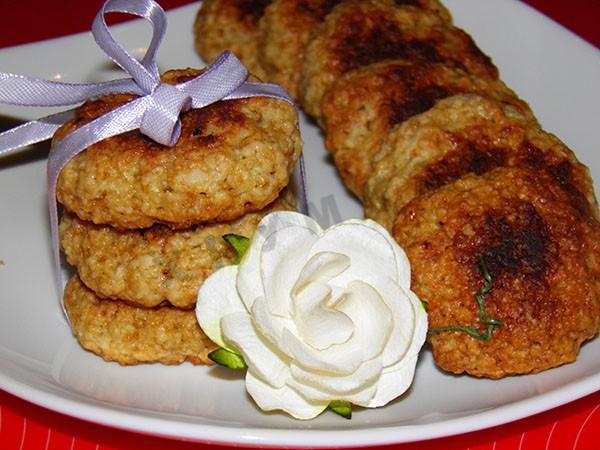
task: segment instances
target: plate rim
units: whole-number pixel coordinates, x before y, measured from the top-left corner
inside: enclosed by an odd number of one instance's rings
[[[98,400],[73,391],[73,398],[62,396],[45,388],[35,388],[0,371],[0,388],[29,402],[65,415],[118,429],[168,438],[191,439],[198,442],[221,444],[241,444],[245,446],[277,447],[282,445],[295,448],[316,447],[323,448],[344,446],[357,447],[368,445],[396,444],[443,437],[466,433],[504,424],[557,407],[600,390],[600,373],[592,374],[544,393],[483,411],[435,422],[413,425],[394,425],[371,428],[341,428],[333,430],[319,430],[292,428],[228,427],[209,424],[191,424],[166,418],[150,417],[134,411],[129,412],[123,407]],[[597,48],[560,24],[528,5],[515,0],[496,0],[517,4],[556,26],[556,30],[570,38],[577,37],[577,45],[583,45],[600,52]],[[39,46],[56,44],[64,40],[89,38],[89,31],[57,38],[0,49],[0,54],[6,51],[17,52]],[[200,1],[168,10],[166,15],[198,8]],[[237,437],[230,439],[219,436],[224,430],[237,429]],[[289,437],[291,432],[295,438],[302,436],[303,444],[298,446]],[[131,26],[129,22],[114,27],[118,28]],[[122,422],[128,422],[131,426],[124,426]],[[503,418],[498,420],[500,414]]]

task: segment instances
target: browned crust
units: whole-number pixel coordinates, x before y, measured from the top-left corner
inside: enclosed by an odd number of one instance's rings
[[[401,211],[396,220],[393,231],[394,236],[407,252],[412,268],[412,289],[427,303],[430,327],[478,324],[478,310],[474,295],[485,283],[478,267],[479,256],[483,256],[493,280],[493,288],[485,297],[487,315],[501,320],[503,325],[495,331],[491,340],[484,342],[457,331],[434,334],[429,337],[436,363],[445,370],[455,373],[468,373],[475,376],[495,378],[516,374],[534,373],[575,360],[581,344],[597,334],[600,314],[599,289],[600,234],[598,222],[592,216],[582,217],[568,195],[548,175],[523,168],[498,168],[481,176],[468,175],[431,193],[416,198]]]
[[[482,174],[501,166],[523,166],[548,174],[559,188],[563,189],[582,216],[587,214],[598,218],[598,208],[589,171],[558,138],[541,130],[537,124],[509,105],[476,95],[463,94],[442,100],[432,109],[403,123],[388,134],[373,162],[373,171],[365,192],[365,210],[367,216],[373,218],[389,228],[402,207],[415,197],[436,189],[469,173]]]
[[[322,108],[327,150],[334,155],[335,163],[347,187],[362,200],[365,183],[371,172],[371,160],[379,149],[385,136],[394,127],[413,116],[429,110],[439,100],[460,93],[477,93],[510,105],[524,115],[533,119],[533,114],[527,104],[522,100],[500,80],[478,77],[457,68],[438,63],[426,63],[416,64],[404,61],[386,61],[349,72],[334,82],[323,98]]]
[[[263,70],[257,60],[257,53],[259,30],[259,22],[271,0],[205,0],[199,10],[194,23],[194,41],[195,47],[200,56],[207,62],[211,62],[223,51],[230,50],[242,61],[251,72],[260,78],[264,78]]]
[[[196,364],[212,364],[207,355],[217,347],[204,335],[197,322],[194,311],[184,311],[169,307],[151,309],[139,308],[117,301],[100,299],[80,281],[75,275],[68,283],[65,289],[64,300],[73,333],[82,347],[100,356],[107,361],[115,361],[122,365],[131,365],[145,363],[179,364],[186,361]]]
[[[266,78],[285,87],[292,97],[298,99],[298,86],[306,47],[316,30],[333,8],[343,0],[275,0],[267,7],[259,25],[258,60],[265,73]],[[386,0],[391,4],[398,6],[409,6],[434,11],[448,23],[452,22],[450,14],[446,8],[437,0]]]
[[[300,85],[301,103],[306,112],[319,120],[321,116],[320,105],[322,97],[335,80],[348,71],[388,59],[398,59],[416,62],[441,62],[462,68],[471,73],[485,77],[497,78],[498,72],[491,59],[478,48],[470,36],[460,29],[448,25],[436,13],[413,7],[399,7],[382,0],[371,0],[365,1],[349,0],[334,8],[317,32],[307,48]]]

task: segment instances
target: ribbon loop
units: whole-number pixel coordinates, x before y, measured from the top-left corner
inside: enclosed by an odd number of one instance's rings
[[[136,2],[129,0],[108,0],[102,7],[93,21],[92,30],[93,37],[99,46],[114,62],[131,75],[136,82],[147,94],[153,91],[159,81],[159,72],[155,60],[156,53],[163,38],[166,27],[166,20],[164,10],[156,3],[152,1],[144,1]],[[151,23],[153,30],[152,40],[141,63],[129,54],[114,38],[105,20],[105,13],[118,12],[131,14],[144,18]]]

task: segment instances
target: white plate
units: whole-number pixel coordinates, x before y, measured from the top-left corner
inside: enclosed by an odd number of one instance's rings
[[[107,425],[154,434],[196,440],[249,445],[358,446],[410,441],[466,432],[508,422],[564,403],[600,389],[600,339],[585,345],[576,363],[539,374],[494,381],[446,375],[435,368],[429,351],[424,351],[418,366],[414,386],[405,397],[382,409],[356,411],[351,422],[327,413],[313,421],[299,422],[280,414],[264,414],[257,410],[245,394],[243,379],[224,370],[184,365],[178,367],[148,366],[124,368],[81,350],[62,320],[53,283],[45,198],[45,161],[38,151],[32,160],[0,161],[0,259],[5,263],[0,268],[0,387],[27,400],[64,413]],[[600,157],[597,152],[600,139],[600,52],[515,0],[445,0],[459,25],[471,32],[482,49],[495,59],[504,80],[532,105],[543,125],[566,141],[590,167],[596,180],[600,180]],[[0,51],[0,70],[71,81],[88,81],[118,77],[88,34],[84,34]],[[342,218],[361,215],[361,208],[344,190],[326,156],[318,129],[303,123],[309,180],[309,195],[313,212],[326,225]],[[192,47],[191,27],[197,4],[169,12],[169,32],[158,57],[161,68],[196,66],[201,64]],[[132,23],[116,27],[118,36],[128,49],[144,48],[149,33],[146,24]],[[1,107],[0,116],[32,119],[45,113],[38,110]]]

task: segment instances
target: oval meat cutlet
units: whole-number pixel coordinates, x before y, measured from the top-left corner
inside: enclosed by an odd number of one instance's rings
[[[404,61],[385,61],[348,72],[334,82],[321,103],[326,140],[326,147],[333,156],[339,172],[347,187],[362,200],[365,182],[371,173],[371,162],[387,133],[394,127],[413,116],[428,110],[439,100],[459,93],[476,93],[513,106],[524,115],[533,117],[530,107],[500,80],[478,77],[458,68],[439,63],[423,63],[417,64]]]
[[[412,118],[390,131],[372,162],[372,177],[368,180],[365,192],[365,214],[389,229],[401,208],[415,197],[436,189],[469,173],[482,174],[500,166],[524,166],[550,175],[582,213],[598,216],[598,208],[589,171],[566,145],[553,135],[542,131],[533,119],[510,105],[476,95],[460,94],[440,101],[428,111]]]
[[[83,220],[110,225],[120,229],[145,228],[158,223],[181,229],[206,221],[230,221],[250,212],[259,211],[274,201],[287,185],[302,147],[295,107],[285,101],[263,97],[255,97],[237,100],[220,101],[201,109],[193,109],[181,115],[182,130],[178,142],[172,147],[163,146],[146,137],[136,130],[106,139],[91,146],[79,154],[68,163],[59,176],[57,188],[57,200]],[[125,94],[116,94],[88,102],[76,110],[75,117],[56,132],[54,140],[59,139],[80,126],[134,98]],[[166,82],[185,81],[200,72],[189,69],[167,72],[164,77]]]
[[[76,274],[66,285],[64,295],[64,302],[74,335],[82,347],[100,356],[107,361],[115,361],[123,365],[131,365],[145,363],[179,364],[186,361],[196,364],[213,364],[207,355],[218,347],[205,336],[198,324],[194,311],[186,311],[166,306],[152,309],[135,307],[119,301],[100,299],[79,280]]]
[[[321,116],[321,99],[334,81],[346,72],[385,60],[404,60],[416,63],[429,62],[440,62],[459,67],[478,76],[498,78],[498,71],[489,57],[482,52],[467,33],[448,24],[436,13],[408,6],[395,6],[384,0],[349,0],[335,7],[327,17],[307,47],[300,82],[300,102],[305,111],[320,122]]]
[[[248,237],[252,236],[260,220],[268,213],[279,210],[295,210],[293,198],[289,194],[279,198],[275,203],[261,211],[247,214],[231,222],[201,225],[185,230],[173,230],[159,224],[148,229],[120,231],[105,225],[97,225],[83,221],[68,213],[62,216],[60,227],[60,243],[69,263],[76,267],[81,280],[100,297],[124,301],[136,306],[154,307],[166,302],[181,309],[192,309],[196,302],[198,289],[207,277],[218,269],[234,262],[236,254],[232,247],[221,238],[227,234],[235,234]]]
[[[221,53],[226,50],[230,50],[241,60],[251,73],[263,79],[264,73],[257,61],[257,52],[259,29],[259,22],[271,0],[204,0],[198,12],[194,24],[194,42],[196,50],[206,63],[210,63]]]
[[[403,208],[395,222],[392,234],[406,251],[412,266],[412,289],[428,306],[430,333],[428,337],[436,363],[444,370],[458,374],[465,372],[478,377],[498,378],[509,375],[533,373],[574,361],[583,342],[594,337],[598,330],[600,310],[599,291],[600,234],[598,221],[591,215],[582,215],[567,193],[549,175],[525,168],[499,168],[480,176],[472,174],[415,199]],[[501,324],[487,341],[477,339],[462,331],[447,331],[431,334],[436,328],[450,326],[472,326],[482,332],[487,328],[479,321],[479,309],[475,297],[486,285],[480,265],[481,257],[491,277],[492,287],[484,297],[486,317],[500,320]]]
[[[282,85],[294,99],[298,99],[298,85],[303,62],[305,49],[315,31],[329,13],[341,0],[273,0],[266,9],[264,15],[259,24],[258,60],[268,80]],[[450,24],[452,19],[447,9],[437,0],[387,0],[392,4],[400,6],[405,5],[434,11]]]

